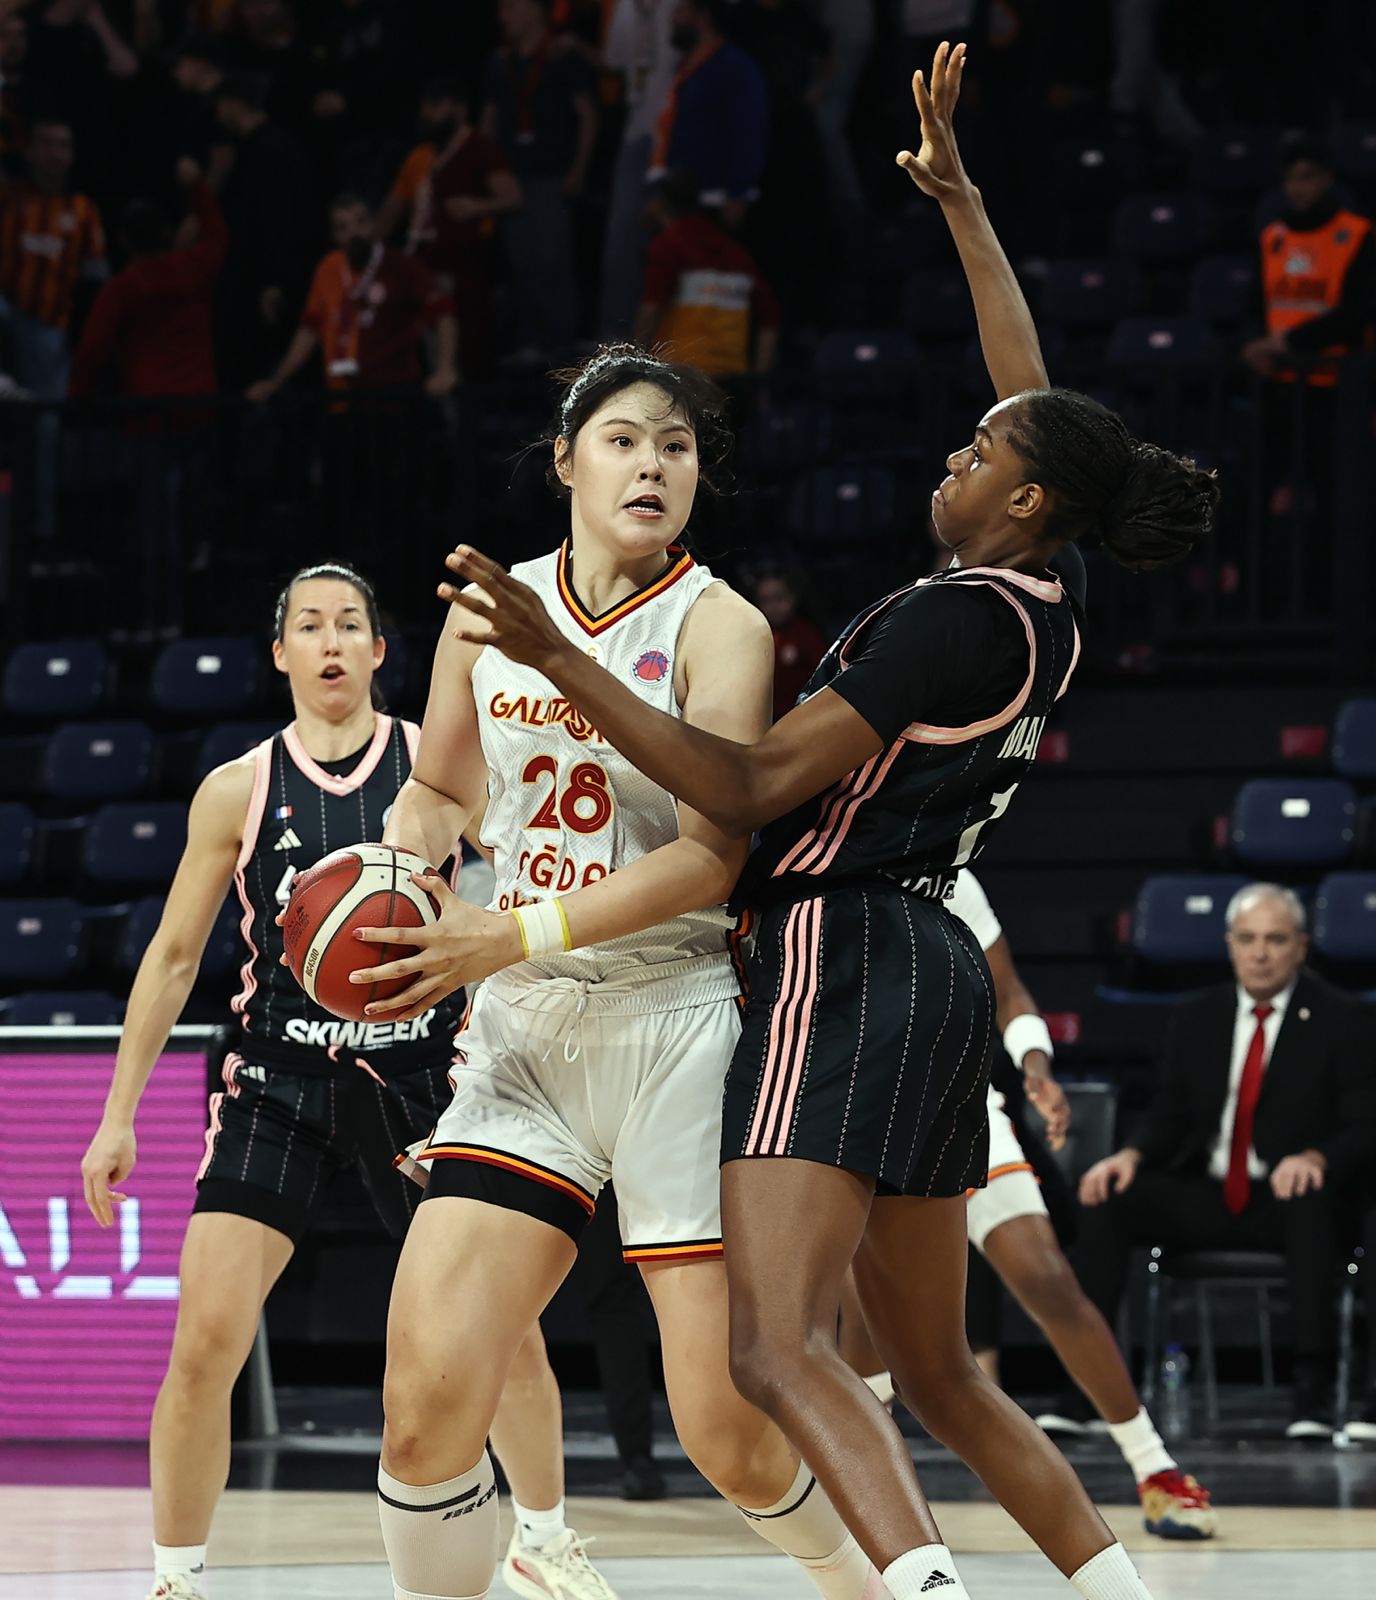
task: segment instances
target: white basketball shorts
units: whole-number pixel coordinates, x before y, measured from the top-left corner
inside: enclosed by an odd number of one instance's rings
[[[982,1251],[988,1235],[1001,1224],[1023,1216],[1048,1214],[1035,1174],[1022,1149],[1012,1123],[1004,1109],[1004,1095],[991,1089],[988,1102],[990,1136],[988,1181],[986,1187],[971,1192],[968,1199],[967,1225],[970,1242]]]

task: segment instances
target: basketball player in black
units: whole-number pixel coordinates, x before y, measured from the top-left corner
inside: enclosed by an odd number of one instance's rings
[[[932,522],[960,565],[884,598],[848,627],[816,672],[801,703],[754,745],[735,744],[651,711],[553,628],[536,597],[466,545],[448,563],[482,593],[442,585],[441,597],[476,614],[463,635],[537,667],[646,775],[738,837],[763,830],[737,895],[760,913],[743,1033],[727,1079],[723,1154],[723,1225],[730,1282],[733,1374],[743,1393],[776,1421],[808,1462],[896,1599],[965,1596],[892,1421],[835,1351],[840,1281],[853,1258],[871,1330],[906,1399],[929,1430],[963,1457],[1087,1600],[1140,1600],[1147,1590],[1061,1456],[975,1365],[964,1337],[965,1189],[984,1183],[987,1160],[986,1088],[994,1009],[991,978],[975,938],[943,906],[958,870],[976,856],[1029,770],[1045,720],[1067,685],[1079,654],[1081,597],[1052,570],[1058,553],[1091,531],[1121,563],[1142,571],[1179,557],[1210,527],[1217,486],[1192,463],[1130,437],[1120,418],[1085,396],[1050,388],[1028,306],[958,156],[951,123],[965,52],[941,45],[930,78],[914,75],[923,145],[897,158],[922,190],[940,201],[970,281],[987,366],[998,397],[932,497]]]
[[[234,1010],[241,1026],[223,1066],[224,1091],[213,1096],[205,1159],[181,1258],[181,1297],[170,1365],[154,1411],[150,1448],[154,1514],[154,1598],[200,1600],[210,1521],[229,1472],[231,1387],[249,1352],[267,1294],[286,1265],[333,1173],[348,1166],[357,1169],[385,1226],[403,1235],[422,1192],[392,1168],[395,1151],[428,1133],[452,1095],[447,1076],[463,1001],[461,990],[413,1021],[381,1025],[343,1022],[309,1001],[280,960],[283,938],[275,923],[295,875],[335,848],[381,838],[387,815],[410,771],[419,729],[374,709],[373,678],[385,651],[376,601],[366,581],[346,567],[331,564],[304,569],[285,587],[277,603],[273,656],[290,687],[295,720],[274,737],[207,775],[191,803],[186,847],[159,925],[135,977],[104,1117],[81,1163],[87,1202],[97,1220],[108,1227],[137,1157],[133,1118],[150,1074],[190,993],[210,930],[232,884],[241,903],[247,954]],[[562,1495],[558,1390],[537,1329],[528,1337],[513,1369],[493,1439],[519,1499],[539,1507]]]

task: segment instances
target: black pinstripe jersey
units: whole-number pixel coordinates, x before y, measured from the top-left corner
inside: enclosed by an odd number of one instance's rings
[[[325,1071],[330,1060],[362,1058],[393,1073],[447,1056],[463,1010],[461,991],[413,1022],[344,1022],[310,1001],[278,958],[282,950],[281,931],[273,921],[287,901],[294,876],[334,850],[359,842],[380,840],[394,799],[409,775],[418,734],[415,726],[379,713],[373,739],[347,771],[332,772],[310,758],[292,724],[255,750],[255,780],[234,880],[243,911],[242,930],[249,950],[242,968],[242,989],[232,1004],[245,1034],[237,1045],[247,1059]]]

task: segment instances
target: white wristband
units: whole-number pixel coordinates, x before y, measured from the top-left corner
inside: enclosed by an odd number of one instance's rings
[[[566,916],[560,898],[515,908],[512,912],[520,933],[524,955],[527,959],[545,954],[566,952],[572,948],[572,941]]]
[[[1049,1059],[1054,1057],[1053,1042],[1044,1019],[1036,1013],[1028,1013],[1013,1018],[1004,1030],[1002,1035],[1004,1048],[1019,1070],[1023,1070],[1023,1063],[1029,1053],[1039,1050],[1045,1052]]]

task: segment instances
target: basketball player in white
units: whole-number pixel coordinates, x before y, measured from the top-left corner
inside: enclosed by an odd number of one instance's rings
[[[490,914],[463,907],[436,877],[423,880],[446,906],[438,927],[405,935],[422,953],[354,976],[415,974],[407,993],[368,1012],[405,1019],[463,983],[488,977],[456,1042],[455,1098],[414,1163],[429,1169],[427,1193],[403,1252],[391,1303],[379,1504],[397,1600],[470,1600],[487,1594],[497,1559],[497,1511],[486,1436],[512,1355],[574,1261],[577,1237],[603,1184],[614,1177],[627,1258],[640,1266],[660,1325],[668,1400],[687,1455],[765,1538],[795,1558],[826,1597],[881,1596],[879,1579],[781,1433],[738,1395],[730,1376],[718,1174],[722,1082],[739,1030],[731,919],[723,908],[747,850],[635,771],[537,672],[455,637],[452,624],[439,641],[417,765],[392,814],[385,839],[433,861],[445,842],[435,819],[457,804],[494,854],[498,893]],[[553,468],[571,506],[571,539],[557,552],[516,569],[545,599],[562,629],[655,707],[732,738],[756,739],[769,723],[773,644],[763,618],[678,546],[697,492],[727,444],[718,394],[703,376],[623,346],[601,352],[568,389],[558,422]],[[503,1575],[520,1595],[545,1596],[513,1549]]]
[[[972,1192],[968,1201],[968,1235],[1039,1328],[1095,1407],[1135,1476],[1147,1531],[1169,1539],[1197,1540],[1213,1537],[1217,1520],[1207,1492],[1175,1463],[1139,1399],[1113,1333],[1084,1292],[1057,1241],[1036,1178],[1004,1106],[1006,1097],[991,1086],[988,1095],[990,1132],[988,1186]],[[1051,1071],[1054,1050],[1051,1036],[1015,966],[1006,936],[977,876],[967,867],[960,873],[949,908],[970,926],[984,951],[994,981],[998,1018],[1006,1051],[1023,1074],[1026,1095],[1045,1120],[1052,1145],[1062,1142],[1069,1124],[1069,1106]],[[848,1287],[841,1351],[883,1399],[893,1397],[893,1386],[867,1336],[852,1280]]]

